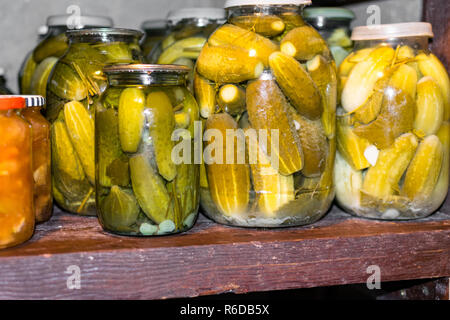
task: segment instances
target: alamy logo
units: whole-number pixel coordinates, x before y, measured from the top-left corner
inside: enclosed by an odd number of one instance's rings
[[[69,276],[66,281],[67,289],[72,290],[78,289],[77,290],[81,289],[81,270],[79,266],[75,265],[70,265],[64,273],[69,275]]]
[[[67,19],[66,24],[68,29],[72,29],[79,28],[80,25],[81,27],[81,8],[77,5],[71,5],[66,9],[66,13],[70,15]]]
[[[207,129],[202,135],[202,122],[197,120],[194,124],[194,146],[192,151],[192,139],[190,131],[185,129],[178,129],[173,132],[172,137],[172,141],[178,142],[172,150],[171,159],[176,164],[191,164],[193,160],[195,164],[200,164],[203,156],[204,163],[208,165],[215,164],[259,164],[269,166],[278,171],[279,167],[279,129],[266,130],[264,129],[257,130],[252,128],[244,129],[226,129],[224,134],[223,130],[213,129]],[[201,148],[204,141],[205,147]],[[194,157],[191,156],[194,151]]]

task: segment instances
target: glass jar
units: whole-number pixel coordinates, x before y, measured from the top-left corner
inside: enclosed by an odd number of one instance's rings
[[[32,160],[32,132],[31,125],[22,117],[20,113],[25,107],[25,99],[17,96],[0,96],[0,207],[0,248],[4,248],[14,246],[24,242],[31,238],[34,230],[35,220],[33,205],[33,183]]]
[[[0,67],[0,95],[11,95],[12,93],[9,89],[6,84],[6,80],[4,76],[5,74],[5,73],[4,69]]]
[[[145,31],[145,37],[141,45],[144,58],[148,56],[155,46],[156,46],[166,37],[168,33],[168,29],[167,20],[148,20],[142,23],[141,29]]]
[[[47,81],[53,67],[57,61],[66,51],[68,47],[68,41],[65,32],[71,29],[81,29],[95,27],[112,27],[113,23],[112,19],[107,17],[91,16],[80,16],[78,21],[74,20],[71,15],[54,15],[47,18],[47,24],[48,29],[44,38],[33,51],[28,54],[19,71],[19,89],[21,94],[31,94],[40,95],[45,98]]]
[[[189,67],[192,71],[189,77],[188,87],[192,90],[193,80],[193,71],[196,60],[202,48],[210,34],[219,26],[225,22],[225,11],[220,8],[185,8],[183,9],[171,11],[168,16],[169,35],[152,51],[151,56],[147,59],[150,63],[183,65]]]
[[[34,206],[36,222],[41,223],[49,220],[52,216],[53,202],[51,180],[51,153],[50,130],[50,123],[42,116],[41,111],[45,104],[45,99],[40,96],[20,96],[25,98],[27,108],[22,112],[22,116],[32,125],[32,146],[33,154],[32,158],[33,168],[34,190]]]
[[[428,39],[433,37],[431,24],[418,22],[355,28],[351,38],[356,41],[354,52],[347,57],[338,69],[342,88],[337,124],[338,150],[335,172],[335,180],[338,202],[347,211],[361,217],[390,220],[425,218],[438,209],[445,199],[448,191],[449,156],[450,83],[445,67],[428,49]]]
[[[46,117],[52,124],[52,157],[53,191],[56,202],[65,210],[82,215],[95,215],[95,198],[94,123],[94,106],[99,100],[101,93],[107,88],[107,79],[103,72],[104,66],[112,64],[124,64],[140,62],[142,58],[138,41],[142,35],[140,31],[125,29],[100,28],[96,29],[72,30],[67,32],[70,44],[68,50],[55,66],[49,79],[47,87],[47,100]]]
[[[96,182],[97,210],[100,223],[106,231],[124,235],[146,236],[170,234],[186,231],[192,227],[197,217],[199,202],[199,165],[194,163],[194,135],[195,123],[200,118],[197,102],[186,88],[186,76],[189,69],[183,66],[167,65],[126,65],[105,68],[110,86],[103,95],[101,103],[96,107]]]
[[[327,41],[336,63],[338,67],[344,59],[351,51],[353,47],[353,43],[350,38],[350,25],[355,16],[355,14],[350,9],[331,7],[319,7],[315,8],[305,8],[304,15],[305,20],[318,30],[323,37]]]
[[[337,82],[335,65],[326,43],[316,30],[304,22],[301,15],[302,7],[311,1],[280,1],[235,0],[225,2],[228,13],[228,23],[220,27],[212,34],[197,60],[194,89],[206,127],[204,149],[205,168],[201,166],[201,204],[207,216],[220,223],[239,226],[262,227],[296,226],[315,222],[328,211],[334,196],[332,181],[335,151],[335,117]],[[230,131],[235,133],[235,138],[227,136]]]

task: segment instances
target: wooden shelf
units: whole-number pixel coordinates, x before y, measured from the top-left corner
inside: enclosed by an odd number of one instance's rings
[[[0,251],[0,298],[41,299],[158,299],[218,294],[228,292],[240,293],[360,283],[365,283],[368,277],[367,266],[378,265],[381,269],[381,281],[392,281],[450,276],[450,200],[439,211],[431,217],[420,221],[400,222],[382,222],[353,218],[345,214],[335,207],[327,216],[315,225],[289,229],[261,230],[235,228],[218,225],[203,217],[191,231],[181,235],[150,238],[134,238],[114,236],[103,232],[96,219],[73,216],[56,210],[54,218],[48,223],[39,225],[32,240],[18,247]],[[67,268],[73,265],[79,266],[81,273],[81,289],[69,290],[67,286]]]

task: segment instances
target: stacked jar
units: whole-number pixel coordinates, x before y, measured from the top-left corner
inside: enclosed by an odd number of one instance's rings
[[[228,0],[226,4],[228,23],[220,27],[210,36],[197,61],[194,83],[194,89],[205,124],[204,164],[201,168],[201,204],[206,215],[220,223],[239,226],[262,227],[277,227],[303,225],[315,222],[327,212],[334,197],[334,190],[332,182],[335,152],[335,117],[337,82],[335,64],[326,42],[314,28],[304,22],[301,9],[311,1],[291,0]]]
[[[141,45],[143,54],[144,57],[148,57],[154,48],[167,36],[168,32],[168,25],[166,20],[148,20],[143,22],[141,28],[145,33],[145,37]]]
[[[198,106],[193,96],[186,88],[186,76],[189,69],[183,66],[167,65],[143,65],[136,64],[109,67],[104,69],[110,84],[96,108],[96,182],[97,208],[99,220],[106,231],[124,235],[146,236],[172,234],[186,231],[192,227],[197,217],[199,198],[199,165],[194,163],[194,133],[195,123],[199,118]]]
[[[34,206],[36,222],[41,223],[47,221],[51,218],[53,210],[53,203],[51,179],[51,153],[50,130],[50,123],[42,116],[41,111],[45,104],[45,99],[40,96],[24,96],[26,103],[26,108],[22,113],[23,118],[29,122],[32,127],[32,162],[34,189]]]
[[[207,39],[216,28],[225,22],[225,10],[218,8],[185,8],[179,10],[171,11],[167,18],[170,31],[167,37],[154,50],[151,54],[148,60],[150,63],[183,65],[189,67],[192,71],[189,77],[188,87],[192,90],[193,82],[193,71],[196,60]]]
[[[21,113],[26,107],[25,99],[23,97],[11,96],[0,96],[0,146],[0,248],[4,248],[14,246],[24,242],[31,238],[34,230],[35,220],[35,215],[33,203],[33,182],[32,159],[32,129],[30,124],[22,117]]]
[[[19,88],[21,94],[35,94],[45,97],[47,81],[53,67],[59,58],[65,53],[68,48],[68,41],[65,32],[70,29],[80,29],[94,27],[112,27],[113,23],[111,19],[107,17],[89,16],[80,16],[78,20],[69,15],[56,15],[54,16],[48,16],[46,25],[48,29],[44,38],[32,52],[28,54],[23,63],[19,72]]]
[[[84,215],[95,215],[95,172],[94,147],[95,143],[94,132],[94,113],[95,106],[100,100],[100,96],[107,87],[107,78],[103,71],[104,66],[114,64],[125,64],[142,62],[142,57],[139,45],[139,41],[143,34],[139,31],[126,29],[102,28],[94,29],[71,30],[66,33],[69,40],[69,48],[56,64],[49,79],[47,87],[47,98],[46,118],[52,123],[52,159],[53,189],[54,197],[58,205],[67,211]]]
[[[319,7],[315,8],[309,8],[305,9],[304,16],[305,20],[317,29],[327,42],[338,67],[348,54],[352,51],[353,43],[350,37],[350,25],[355,16],[355,15],[350,9],[331,7]]]
[[[336,162],[335,179],[338,203],[349,212],[362,217],[391,220],[423,218],[436,211],[443,202],[448,192],[450,116],[450,83],[445,66],[428,50],[428,41],[433,35],[431,25],[427,23],[404,23],[355,28],[351,37],[355,42],[355,49],[340,66],[339,73],[342,88],[338,118],[338,153]]]

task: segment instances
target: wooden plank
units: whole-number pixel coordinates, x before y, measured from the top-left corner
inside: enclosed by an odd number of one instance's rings
[[[450,20],[448,16],[448,12],[450,11],[450,1],[446,0],[425,0],[423,8],[424,10],[423,15],[424,21],[430,22],[433,26],[433,31],[435,36],[432,42],[431,49],[439,58],[444,64],[448,71],[450,66],[450,46],[448,45],[450,42]]]
[[[378,265],[381,269],[381,281],[388,281],[450,276],[450,217],[447,204],[443,207],[442,212],[420,222],[381,222],[352,218],[335,208],[328,216],[317,224],[301,228],[268,230],[234,228],[218,225],[202,217],[192,231],[182,235],[144,239],[113,236],[102,231],[95,218],[82,218],[59,212],[49,223],[40,226],[32,240],[24,245],[0,252],[0,299],[16,298],[35,299],[47,298],[66,299],[158,299],[216,294],[228,292],[239,293],[359,283],[365,283],[368,277],[367,266]],[[74,265],[81,269],[81,289],[71,290],[67,288],[67,268]]]

